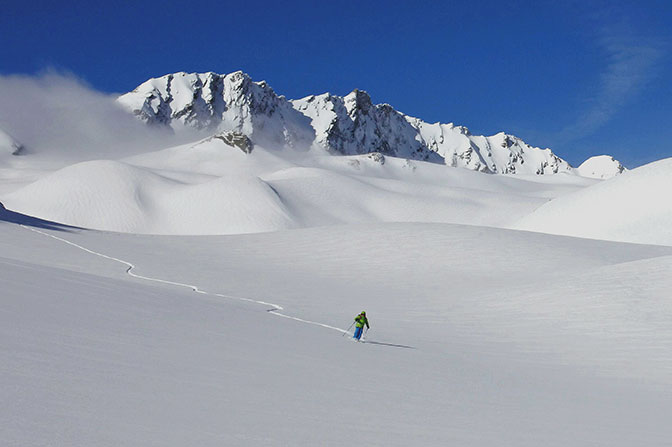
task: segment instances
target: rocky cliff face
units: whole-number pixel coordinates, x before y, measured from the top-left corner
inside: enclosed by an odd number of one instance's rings
[[[276,94],[266,82],[255,82],[241,71],[225,75],[210,73],[176,73],[146,81],[133,91],[120,97],[118,101],[148,124],[169,126],[177,130],[183,127],[209,130],[213,132],[234,132],[247,136],[252,143],[279,145],[297,148],[321,148],[330,153],[347,155],[373,153],[409,159],[433,162],[490,173],[513,174],[552,174],[562,172],[574,172],[573,168],[550,150],[533,147],[513,135],[501,133],[491,136],[472,135],[466,127],[439,123],[430,124],[399,112],[387,104],[373,104],[368,94],[358,89],[343,97],[327,94],[315,95],[292,101]]]
[[[427,147],[418,137],[418,132],[404,116],[387,104],[373,105],[367,92],[356,90],[344,97],[325,94],[291,101],[296,110],[309,117],[316,135],[315,144],[331,152],[348,155],[361,154],[376,152],[396,157],[437,162],[443,162],[443,158],[436,152]]]
[[[489,137],[471,135],[465,127],[439,123],[431,124],[398,112],[387,104],[373,105],[367,92],[356,90],[344,97],[325,94],[292,101],[295,108],[311,118],[316,135],[316,143],[328,150],[343,154],[357,154],[375,152],[404,158],[444,163],[450,166],[494,173],[518,173],[546,174],[572,170],[568,163],[553,154],[550,150],[531,147],[518,138],[502,133]]]

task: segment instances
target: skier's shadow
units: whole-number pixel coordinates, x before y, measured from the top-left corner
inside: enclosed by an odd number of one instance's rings
[[[365,340],[364,343],[377,345],[393,347],[409,349],[417,349],[416,347],[398,344],[386,343],[368,340]]]

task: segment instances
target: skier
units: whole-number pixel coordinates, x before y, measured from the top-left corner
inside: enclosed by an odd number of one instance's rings
[[[353,338],[359,341],[362,335],[364,324],[368,329],[370,328],[368,320],[366,316],[366,312],[362,311],[360,314],[355,317],[354,321],[356,326]]]

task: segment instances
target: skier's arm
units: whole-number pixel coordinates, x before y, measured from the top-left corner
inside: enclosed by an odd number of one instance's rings
[[[368,318],[365,318],[365,323],[367,327],[367,329],[370,329],[370,324],[369,326]]]

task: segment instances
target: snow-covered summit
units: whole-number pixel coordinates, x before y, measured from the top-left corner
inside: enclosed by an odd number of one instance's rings
[[[315,143],[328,151],[348,155],[362,154],[376,152],[402,158],[431,161],[442,163],[443,159],[440,155],[425,145],[418,138],[418,130],[400,113],[387,104],[374,105],[368,93],[356,89],[344,97],[329,94],[315,95],[292,101],[295,108],[303,114],[309,117],[316,135]]]
[[[118,97],[118,101],[141,119],[149,124],[167,125],[175,129],[182,127],[220,131],[233,131],[245,134],[257,142],[261,141],[291,147],[308,147],[315,138],[307,118],[296,111],[284,97],[278,96],[266,82],[253,82],[247,74],[239,71],[226,75],[221,75],[214,73],[188,73],[180,72],[148,80],[131,92]]]
[[[344,97],[328,94],[314,95],[291,101],[279,95],[264,81],[255,82],[245,73],[239,71],[226,75],[211,73],[176,73],[148,80],[133,91],[120,97],[119,102],[147,123],[165,125],[177,129],[185,127],[218,131],[234,131],[248,136],[253,143],[266,142],[284,146],[299,147],[317,146],[328,152],[349,155],[377,152],[386,155],[416,160],[428,161],[485,172],[512,174],[547,174],[573,171],[570,165],[550,150],[531,146],[515,136],[503,133],[488,137],[472,135],[465,127],[439,123],[430,124],[397,111],[389,104],[374,104],[367,92],[356,89]]]
[[[584,177],[600,179],[607,179],[620,174],[627,170],[620,162],[611,156],[607,155],[601,155],[588,158],[576,170],[578,174]]]
[[[0,130],[0,155],[4,154],[19,155],[25,151],[25,147],[13,137],[1,129]]]

